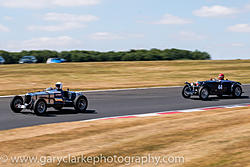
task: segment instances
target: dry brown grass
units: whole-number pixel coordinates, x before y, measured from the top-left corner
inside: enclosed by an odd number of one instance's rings
[[[48,87],[53,86],[55,82],[59,81],[63,82],[65,86],[71,89],[76,90],[105,89],[121,88],[142,87],[170,86],[181,85],[186,81],[206,80],[212,77],[216,77],[219,73],[223,72],[230,79],[239,81],[243,83],[250,83],[250,60],[217,60],[195,61],[182,60],[184,61],[160,61],[138,62],[108,62],[86,63],[46,64],[35,64],[13,65],[0,65],[0,95],[25,93],[31,91],[41,90]]]
[[[64,156],[68,154],[78,156],[82,154],[87,155],[96,156],[101,154],[106,155],[120,155],[124,156],[129,155],[146,155],[148,154],[162,156],[170,155],[175,156],[185,156],[185,164],[162,164],[158,166],[182,166],[186,167],[193,166],[209,167],[214,166],[218,167],[243,166],[250,166],[250,110],[249,106],[244,108],[230,109],[221,109],[212,111],[189,113],[169,115],[165,115],[157,117],[135,118],[97,121],[91,122],[84,122],[64,123],[9,130],[0,132],[0,154],[6,154],[9,156],[16,156],[20,155],[25,156],[31,155],[46,156]],[[100,164],[96,166],[118,166],[118,164]],[[89,166],[85,164],[76,164],[74,166]],[[10,163],[1,165],[16,166]],[[73,166],[67,163],[61,166]],[[46,166],[56,166],[56,164],[49,164]],[[140,166],[137,163],[130,166]],[[26,164],[23,166],[31,166],[31,164]],[[144,166],[152,166],[152,164],[148,164]],[[34,167],[38,164],[32,164]]]

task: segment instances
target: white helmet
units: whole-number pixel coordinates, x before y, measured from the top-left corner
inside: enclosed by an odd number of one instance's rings
[[[57,82],[55,85],[57,89],[62,89],[63,85],[61,82]]]

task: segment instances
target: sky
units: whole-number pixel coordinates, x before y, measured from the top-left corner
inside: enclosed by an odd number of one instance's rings
[[[250,59],[250,0],[167,0],[0,0],[0,50],[13,51],[50,49],[59,51],[66,50],[84,50],[107,51],[126,51],[132,49],[149,49],[153,48],[164,49],[176,48],[181,49],[207,51],[212,57],[212,59]]]

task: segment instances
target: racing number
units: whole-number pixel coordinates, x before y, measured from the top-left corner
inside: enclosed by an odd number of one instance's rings
[[[218,85],[218,89],[221,90],[223,89],[223,85]]]

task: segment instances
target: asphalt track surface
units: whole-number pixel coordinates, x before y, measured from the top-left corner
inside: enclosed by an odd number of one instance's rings
[[[73,110],[74,109],[68,108],[61,111],[62,112],[51,109],[48,110],[48,114],[45,116],[37,116],[29,110],[22,111],[22,113],[13,113],[10,108],[9,105],[11,98],[0,98],[0,130],[4,130],[23,127],[46,124],[64,122],[78,121],[108,117],[129,115],[150,113],[167,111],[176,110],[180,110],[204,107],[208,107],[226,105],[232,105],[246,103],[250,103],[250,85],[243,86],[243,91],[245,92],[241,98],[235,99],[230,97],[218,98],[213,96],[207,101],[202,101],[195,97],[191,99],[184,99],[181,95],[182,87],[166,88],[138,89],[130,90],[103,91],[97,92],[89,92],[85,93],[89,101],[89,105],[88,109],[86,113],[78,113]]]

